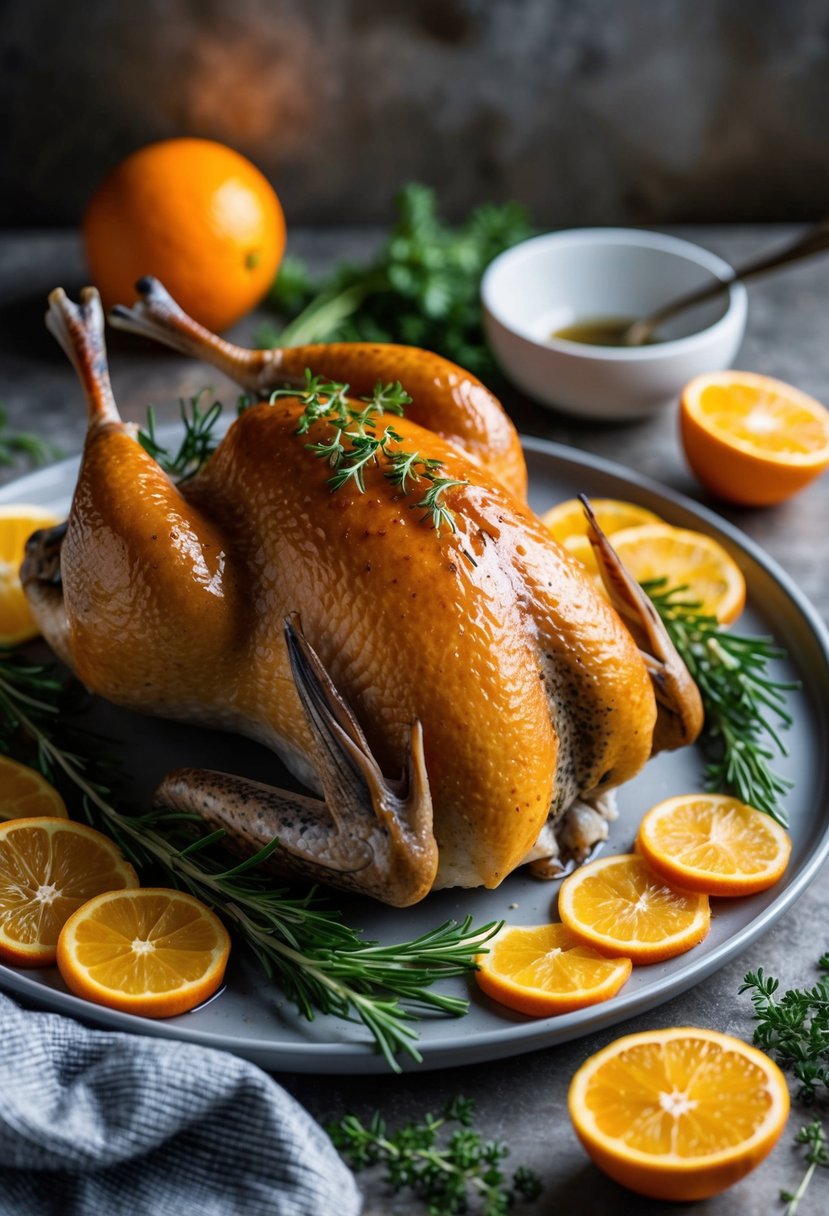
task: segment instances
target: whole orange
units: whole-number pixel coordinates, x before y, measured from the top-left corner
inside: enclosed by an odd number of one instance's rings
[[[268,181],[245,157],[219,142],[194,138],[177,138],[151,144],[126,157],[103,181],[90,200],[83,221],[83,233],[90,273],[107,306],[134,301],[136,280],[148,274],[158,277],[185,311],[211,330],[224,330],[252,309],[266,293],[279,267],[285,245],[285,222],[280,202]]]

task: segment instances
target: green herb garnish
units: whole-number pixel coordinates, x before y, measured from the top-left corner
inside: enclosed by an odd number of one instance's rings
[[[801,1084],[799,1096],[807,1101],[813,1100],[819,1088],[829,1089],[829,952],[819,959],[818,966],[823,974],[812,988],[790,989],[778,997],[779,981],[761,968],[746,975],[739,992],[750,992],[757,1025],[754,1032],[754,1042],[773,1057],[782,1067],[790,1071]]]
[[[795,1216],[800,1202],[808,1188],[817,1167],[829,1167],[829,1148],[823,1127],[819,1119],[815,1119],[810,1123],[800,1128],[795,1137],[795,1144],[806,1146],[805,1159],[807,1167],[802,1180],[794,1192],[783,1190],[780,1194],[781,1200],[787,1204],[784,1216]]]
[[[215,399],[206,409],[202,407],[202,399],[211,391],[205,387],[189,399],[179,398],[180,416],[184,429],[184,433],[178,449],[174,452],[162,445],[157,439],[155,412],[152,406],[148,407],[146,429],[140,429],[137,437],[140,444],[157,462],[167,474],[181,481],[187,480],[195,475],[212,455],[219,443],[218,425],[223,413],[223,404]],[[252,403],[250,398],[242,395],[237,402],[237,415],[242,413]]]
[[[134,815],[116,807],[108,768],[94,758],[100,742],[79,732],[66,733],[63,686],[50,670],[28,663],[8,650],[0,650],[0,751],[29,764],[74,793],[79,806],[88,819],[113,837],[136,867],[160,871],[166,881],[187,890],[218,911],[256,958],[267,975],[276,980],[308,1021],[318,1012],[363,1023],[392,1069],[399,1072],[398,1052],[420,1061],[415,1024],[423,1015],[463,1016],[468,1010],[468,1000],[434,991],[436,981],[469,973],[475,968],[475,958],[501,926],[494,922],[478,928],[468,916],[461,924],[450,920],[416,939],[386,946],[365,940],[312,891],[296,897],[255,868],[279,846],[276,839],[245,862],[229,864],[217,849],[224,831],[193,837],[199,817],[160,809]]]
[[[780,824],[787,827],[787,818],[780,801],[792,787],[792,783],[772,770],[770,763],[776,752],[785,757],[787,750],[778,731],[791,725],[792,718],[786,706],[785,694],[800,687],[796,682],[774,680],[769,673],[769,662],[785,657],[785,652],[768,637],[742,636],[722,627],[715,617],[701,613],[699,603],[683,599],[687,587],[668,588],[665,578],[643,584],[667,629],[676,648],[700,689],[705,715],[702,743],[710,759],[705,773],[708,788],[721,792],[731,792],[744,802],[772,816]]]
[[[57,446],[33,433],[22,431],[14,431],[9,428],[7,412],[0,406],[0,465],[10,466],[14,464],[17,457],[21,456],[26,459],[33,465],[38,466],[60,458],[63,454]]]
[[[474,1103],[460,1096],[448,1103],[441,1116],[426,1115],[421,1122],[410,1122],[395,1132],[389,1132],[378,1111],[365,1124],[353,1113],[327,1125],[326,1129],[334,1144],[351,1168],[357,1171],[379,1164],[385,1166],[385,1181],[394,1193],[408,1188],[427,1205],[430,1216],[458,1216],[471,1210],[481,1211],[482,1216],[505,1216],[518,1198],[533,1200],[541,1194],[542,1188],[537,1175],[525,1166],[518,1167],[509,1183],[502,1165],[511,1150],[500,1141],[486,1141],[472,1126]],[[459,1125],[447,1136],[448,1124]]]
[[[371,396],[360,398],[357,406],[347,398],[348,385],[313,377],[306,368],[304,389],[276,389],[269,398],[272,404],[283,397],[298,397],[303,407],[295,433],[305,435],[314,423],[325,422],[331,426],[331,434],[327,440],[304,445],[316,456],[326,460],[333,471],[328,482],[334,492],[352,482],[361,494],[365,492],[364,474],[367,466],[385,461],[389,466],[384,475],[405,495],[420,482],[426,483],[424,497],[411,506],[424,509],[423,520],[429,519],[439,538],[442,527],[456,533],[455,517],[444,501],[445,492],[454,487],[469,484],[464,480],[440,477],[441,461],[423,457],[420,452],[410,452],[395,446],[403,442],[403,437],[389,424],[379,434],[377,430],[377,416],[390,413],[402,417],[411,399],[399,382],[384,385],[378,381]]]
[[[285,259],[269,299],[273,308],[291,321],[282,332],[268,326],[259,335],[263,345],[284,346],[336,340],[361,340],[375,342],[399,342],[437,351],[472,372],[487,377],[496,371],[482,334],[479,295],[480,280],[489,262],[500,252],[533,234],[526,213],[517,203],[479,206],[459,228],[448,227],[437,215],[434,191],[420,184],[409,184],[396,199],[397,221],[372,262],[364,267],[342,264],[320,282],[312,282],[305,267],[296,258]]]
[[[790,1072],[801,1084],[796,1098],[811,1104],[821,1092],[829,1091],[829,952],[818,959],[818,967],[822,974],[814,986],[787,990],[779,996],[779,981],[761,968],[746,975],[739,992],[750,992],[756,1023],[753,1042],[765,1051],[785,1070]],[[781,1191],[781,1198],[787,1205],[785,1216],[794,1216],[817,1167],[829,1167],[829,1153],[825,1132],[818,1118],[798,1130],[794,1143],[806,1147],[805,1160],[808,1168],[795,1192]]]

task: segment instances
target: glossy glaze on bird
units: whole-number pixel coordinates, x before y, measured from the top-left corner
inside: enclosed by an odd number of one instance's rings
[[[295,397],[258,405],[243,413],[200,474],[177,488],[118,419],[94,344],[95,299],[87,294],[80,314],[61,294],[53,298],[53,326],[78,360],[90,400],[90,430],[61,559],[61,588],[38,578],[36,545],[24,574],[30,598],[45,633],[93,691],[130,708],[237,730],[268,744],[324,802],[291,794],[289,806],[253,782],[201,773],[173,774],[161,791],[165,800],[233,828],[251,848],[278,833],[278,865],[401,904],[413,902],[435,885],[495,886],[530,854],[545,824],[577,798],[622,783],[638,771],[652,751],[658,711],[648,666],[628,629],[574,560],[561,550],[537,518],[489,472],[460,453],[457,433],[451,443],[419,424],[429,417],[428,395],[404,419],[390,418],[404,447],[441,461],[441,474],[467,483],[447,491],[458,533],[440,535],[374,465],[367,468],[365,494],[350,485],[332,494],[326,466],[304,444],[330,437],[328,423],[318,421],[304,438],[296,434],[301,404]],[[675,669],[677,703],[666,707],[683,726],[670,745],[691,740],[700,724],[696,688]],[[404,778],[395,785],[381,773],[397,773],[404,761]],[[670,654],[649,665],[662,671]]]

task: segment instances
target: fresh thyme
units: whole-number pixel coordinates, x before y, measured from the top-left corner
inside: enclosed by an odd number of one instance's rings
[[[770,768],[775,752],[785,757],[787,750],[779,731],[791,725],[792,718],[786,706],[785,694],[800,687],[797,683],[772,679],[768,664],[786,654],[768,638],[739,635],[722,627],[714,617],[701,612],[699,604],[682,598],[686,587],[668,589],[665,578],[643,584],[700,691],[705,713],[703,744],[709,758],[705,776],[710,789],[732,793],[744,802],[765,812],[785,827],[788,821],[781,801],[793,784]]]
[[[391,1068],[399,1072],[398,1053],[420,1060],[414,1023],[423,1015],[463,1016],[469,1005],[465,999],[432,990],[437,980],[468,974],[475,966],[475,957],[501,926],[495,922],[476,929],[470,916],[460,923],[448,921],[416,939],[386,946],[364,940],[312,891],[299,897],[276,885],[257,868],[278,845],[276,839],[248,860],[230,866],[216,849],[224,833],[220,830],[190,840],[184,848],[176,837],[199,822],[196,816],[156,809],[136,816],[116,808],[108,775],[88,752],[95,742],[87,737],[73,738],[72,746],[60,740],[63,685],[46,669],[30,664],[8,651],[0,651],[0,750],[34,766],[48,778],[74,790],[85,816],[111,835],[137,867],[158,869],[172,884],[186,889],[222,914],[268,975],[276,980],[308,1021],[318,1012],[363,1023]]]
[[[384,462],[389,466],[383,474],[405,495],[419,483],[426,483],[423,497],[411,506],[424,511],[422,519],[430,521],[439,538],[444,527],[454,534],[457,530],[454,514],[446,504],[444,495],[451,488],[468,484],[465,480],[441,477],[442,461],[396,447],[405,440],[391,424],[378,433],[378,417],[385,414],[404,416],[404,408],[412,401],[399,382],[384,385],[378,381],[371,396],[359,398],[359,405],[351,402],[347,395],[349,385],[314,377],[306,368],[304,388],[300,389],[278,389],[270,395],[271,404],[284,397],[298,397],[303,408],[297,423],[296,434],[305,436],[313,424],[325,421],[332,430],[327,439],[304,445],[317,457],[325,460],[333,471],[328,482],[334,492],[353,482],[360,494],[365,492],[365,471],[370,465]]]
[[[465,480],[441,477],[442,462],[398,447],[404,438],[389,424],[378,434],[377,419],[384,413],[404,417],[404,408],[411,400],[399,381],[388,384],[377,383],[371,396],[359,399],[359,405],[347,397],[349,385],[313,375],[306,368],[304,387],[274,390],[269,397],[271,405],[282,398],[298,398],[303,408],[297,422],[296,434],[305,436],[316,422],[328,423],[332,431],[326,439],[304,445],[318,458],[326,461],[332,471],[328,482],[334,492],[352,483],[360,493],[365,493],[365,471],[373,464],[387,463],[384,474],[405,496],[420,483],[426,483],[422,498],[410,506],[423,510],[422,520],[431,522],[439,538],[443,529],[456,533],[455,515],[445,502],[446,491],[469,483]],[[148,407],[146,428],[139,430],[138,441],[169,475],[183,482],[194,476],[209,459],[219,444],[219,424],[224,408],[217,399],[206,409],[201,404],[206,388],[189,399],[180,399],[180,414],[185,433],[175,453],[158,441],[154,409]],[[250,406],[251,398],[240,397],[237,407],[237,416]],[[462,552],[472,566],[476,564],[465,548]]]
[[[781,1191],[781,1200],[787,1204],[784,1216],[795,1216],[800,1202],[809,1186],[817,1167],[829,1167],[829,1147],[821,1121],[816,1118],[810,1123],[801,1127],[795,1137],[795,1144],[806,1146],[805,1159],[807,1168],[795,1192]]]
[[[807,1101],[813,1101],[819,1089],[829,1090],[829,952],[819,959],[818,966],[822,974],[815,986],[788,990],[778,997],[779,981],[761,968],[746,975],[740,992],[750,992],[757,1025],[754,1032],[754,1042],[771,1055],[799,1081],[801,1088],[798,1096]]]
[[[749,992],[757,1024],[753,1036],[754,1043],[768,1053],[784,1069],[790,1072],[801,1085],[796,1098],[808,1104],[829,1089],[829,951],[817,961],[821,976],[813,987],[789,989],[779,996],[779,980],[760,969],[747,973],[739,992]],[[794,1216],[818,1166],[829,1167],[829,1148],[821,1121],[816,1119],[799,1129],[795,1137],[795,1143],[806,1147],[805,1159],[807,1167],[802,1180],[794,1192],[781,1192],[781,1199],[788,1204],[784,1216]]]
[[[61,458],[62,452],[57,446],[35,434],[23,431],[10,430],[6,411],[0,406],[0,465],[11,466],[20,455],[36,466]]]
[[[518,1167],[509,1183],[502,1164],[511,1150],[500,1141],[486,1141],[472,1126],[474,1102],[458,1096],[448,1103],[440,1117],[428,1114],[419,1122],[410,1122],[392,1134],[377,1111],[366,1124],[351,1113],[325,1127],[336,1148],[355,1172],[379,1164],[386,1166],[385,1181],[394,1193],[407,1188],[426,1203],[430,1216],[458,1216],[471,1210],[479,1211],[484,1216],[505,1216],[517,1199],[534,1200],[543,1190],[537,1175],[525,1166]],[[459,1125],[447,1135],[449,1124]]]
[[[222,402],[215,400],[205,410],[201,402],[209,390],[204,389],[188,399],[181,398],[179,402],[181,421],[185,431],[177,451],[172,452],[159,442],[156,431],[155,411],[152,406],[148,407],[146,428],[138,431],[138,441],[169,475],[181,481],[187,480],[196,474],[212,455],[219,443],[218,424],[223,412]],[[241,414],[251,403],[250,398],[242,396],[238,399],[237,414]]]

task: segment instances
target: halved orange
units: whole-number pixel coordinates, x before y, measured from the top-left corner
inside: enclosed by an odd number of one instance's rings
[[[19,966],[49,966],[55,961],[58,936],[65,922],[78,907],[102,891],[139,886],[135,869],[122,856],[116,845],[104,835],[88,826],[58,817],[33,817],[10,820],[0,825],[0,961]]]
[[[488,945],[489,952],[478,956],[475,977],[481,989],[493,999],[511,1008],[533,1016],[548,1016],[571,1011],[599,1003],[615,995],[631,975],[632,965],[629,958],[610,959],[577,941],[564,925],[557,922],[533,926],[506,925]]]
[[[648,523],[660,522],[659,516],[649,510],[631,502],[606,498],[590,499],[590,504],[599,525],[604,533],[609,536],[623,529]],[[541,518],[556,540],[563,544],[572,538],[586,536],[587,524],[583,505],[578,498],[571,498],[550,508]]]
[[[790,1106],[787,1084],[778,1066],[763,1053],[730,1035],[694,1028],[673,1028],[625,1035],[589,1058],[577,1071],[569,1087],[568,1106],[576,1133],[594,1163],[617,1182],[640,1194],[661,1200],[684,1201],[707,1199],[739,1181],[767,1156],[785,1129]]]
[[[583,865],[563,881],[558,896],[558,915],[576,939],[611,957],[627,956],[636,964],[656,963],[683,953],[703,940],[710,928],[710,910],[707,896],[678,890],[669,885],[653,871],[644,858],[634,853],[601,858]]]
[[[637,850],[666,881],[687,890],[715,896],[742,896],[765,890],[779,880],[787,866],[791,850],[791,841],[787,833],[768,815],[729,796],[710,794],[691,794],[670,798],[651,808],[642,819],[637,839]]]
[[[5,756],[0,756],[0,821],[28,817],[46,816],[68,818],[68,811],[60,794],[40,773]]]
[[[143,888],[102,894],[80,907],[66,922],[58,940],[57,963],[66,986],[76,995],[120,1011],[158,1018],[178,1015],[205,1001],[221,986],[230,948],[230,937],[218,917],[195,897],[175,889]]]
[[[687,587],[686,599],[700,603],[702,612],[715,616],[722,623],[728,623],[736,619],[744,607],[746,594],[745,580],[739,567],[722,546],[706,534],[658,523],[620,531],[611,539],[613,547],[630,574],[640,583],[666,577],[669,587]]]
[[[29,608],[19,577],[19,569],[23,560],[26,542],[34,531],[54,526],[60,521],[53,513],[40,507],[28,504],[0,506],[0,644],[8,646],[16,645],[37,636],[39,631]]]
[[[681,434],[687,460],[699,480],[719,497],[745,505],[758,506],[775,504],[798,492],[829,467],[829,412],[820,402],[784,382],[756,373],[726,371],[701,375],[690,381],[683,391],[681,403]]]

